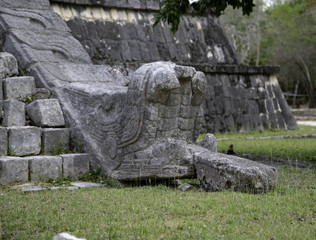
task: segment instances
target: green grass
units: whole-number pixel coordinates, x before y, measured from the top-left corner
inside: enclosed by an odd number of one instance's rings
[[[234,151],[237,153],[249,153],[257,155],[262,155],[272,157],[279,157],[287,159],[298,160],[312,161],[316,162],[316,138],[312,138],[308,139],[267,139],[261,140],[257,139],[253,140],[242,140],[244,139],[218,141],[218,152],[227,152],[229,145],[232,144],[234,145]]]
[[[66,190],[24,194],[18,190],[6,188],[0,189],[0,193],[5,193],[0,198],[0,214],[2,239],[51,239],[57,233],[66,231],[78,237],[85,238],[90,240],[97,239],[316,239],[316,171],[291,168],[279,170],[279,184],[275,190],[267,194],[261,195],[255,195],[228,191],[213,193],[201,193],[196,190],[184,192],[163,186],[149,187],[119,188],[104,188],[84,189],[73,191]]]
[[[312,134],[316,134],[316,126],[299,125],[299,129],[295,130],[281,130],[275,129],[264,131],[256,131],[250,132],[236,133],[232,132],[224,133],[214,133],[217,139],[222,138],[236,138],[257,137],[278,136],[295,135]],[[205,135],[206,134],[201,134],[199,137],[198,141],[202,139]]]
[[[316,163],[316,138],[287,139],[245,139],[245,137],[259,137],[278,136],[293,135],[316,134],[316,127],[310,126],[300,125],[300,129],[296,130],[289,131],[281,130],[258,131],[243,133],[215,133],[216,139],[225,138],[231,138],[227,140],[222,140],[217,142],[219,152],[227,152],[229,145],[232,144],[234,145],[234,151],[241,154],[244,153],[248,153],[258,155],[262,155],[270,157],[279,157],[287,159],[295,160],[299,160],[312,161]],[[200,134],[198,141],[202,139],[205,134]]]

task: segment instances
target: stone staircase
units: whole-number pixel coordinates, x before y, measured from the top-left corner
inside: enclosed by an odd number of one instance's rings
[[[44,88],[36,88],[35,78],[28,76],[18,76],[18,67],[16,59],[10,54],[6,53],[0,53],[0,161],[0,185],[7,185],[32,181],[44,181],[51,179],[70,177],[76,179],[81,175],[89,172],[90,168],[90,155],[82,153],[70,153],[69,145],[70,134],[69,129],[65,127],[65,120],[58,99],[51,98],[50,91]]]
[[[297,121],[316,121],[316,109],[313,109],[304,108],[300,109],[291,109],[292,112],[294,116]]]

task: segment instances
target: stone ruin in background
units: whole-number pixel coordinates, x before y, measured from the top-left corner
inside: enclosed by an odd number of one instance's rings
[[[159,8],[159,1],[151,0],[105,1],[71,0],[0,0],[0,28],[3,51],[13,54],[18,61],[20,67],[35,78],[37,87],[49,89],[54,97],[59,99],[74,145],[83,145],[86,151],[94,156],[90,163],[92,169],[102,168],[103,173],[120,180],[161,179],[192,177],[197,176],[201,184],[205,189],[214,191],[229,188],[242,191],[263,192],[270,190],[275,185],[276,177],[275,169],[249,160],[217,153],[211,136],[207,135],[203,141],[204,147],[194,144],[200,131],[241,131],[260,130],[272,128],[295,129],[297,125],[288,107],[274,74],[279,70],[276,66],[252,67],[241,65],[238,56],[230,43],[217,18],[210,16],[199,17],[192,15],[185,16],[176,35],[172,35],[168,27],[162,24],[154,29],[150,20]]]

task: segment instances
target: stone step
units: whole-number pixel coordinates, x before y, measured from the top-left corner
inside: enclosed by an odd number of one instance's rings
[[[23,99],[31,96],[36,90],[35,80],[34,77],[28,76],[21,76],[17,77],[12,77],[4,79],[3,80],[3,94],[4,99],[10,99],[23,100]]]
[[[31,126],[25,126],[21,127],[0,127],[0,155],[22,156],[43,154],[48,155],[55,155],[69,152],[69,142],[70,134],[69,129],[65,128],[42,128]]]
[[[42,100],[37,100],[31,103],[26,106],[26,111],[31,120],[37,125],[35,126],[44,127],[61,127],[65,126],[65,122],[62,110],[60,105],[58,99],[44,99]]]
[[[65,127],[65,122],[64,117],[58,99],[42,99],[36,100],[26,105],[23,101],[21,101],[14,99],[3,100],[5,101],[0,100],[0,105],[1,109],[0,114],[0,121],[2,118],[2,125],[6,127],[15,126],[26,126],[26,118],[31,119],[34,124],[39,127]],[[44,89],[43,91],[34,97],[38,98],[45,97],[45,94],[48,95],[48,92],[44,93]],[[3,108],[3,113],[1,112]]]
[[[316,116],[294,116],[297,121],[316,121]]]
[[[31,181],[46,181],[52,179],[71,177],[73,179],[78,179],[78,177],[89,172],[90,170],[90,165],[91,157],[89,154],[77,153],[72,154],[64,154],[56,156],[47,156],[43,155],[37,156],[22,157],[4,156],[0,157],[0,185],[10,185],[18,183],[25,183]]]

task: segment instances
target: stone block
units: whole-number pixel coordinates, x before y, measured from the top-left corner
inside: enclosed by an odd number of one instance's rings
[[[88,154],[64,154],[59,156],[63,157],[62,158],[63,168],[63,177],[70,177],[74,179],[76,179],[80,176],[89,172],[90,168],[89,166],[90,159],[90,155]]]
[[[3,99],[3,81],[4,80],[0,79],[0,101],[4,100]],[[1,106],[1,110],[2,112],[2,108]]]
[[[33,181],[46,181],[50,179],[62,178],[62,158],[57,156],[34,156],[30,157],[26,157],[26,158],[29,162],[30,176],[30,180]]]
[[[237,191],[255,193],[264,193],[274,188],[277,180],[277,172],[275,168],[249,160],[232,155],[228,155],[220,153],[212,153],[209,151],[194,147],[194,165],[196,169],[199,182],[206,191],[220,191],[226,189],[231,189]]]
[[[0,52],[0,78],[3,78],[11,76],[18,74],[18,66],[17,61],[12,54],[5,52]]]
[[[203,147],[207,149],[212,152],[217,152],[217,142],[216,138],[213,134],[207,133],[204,137],[198,144]]]
[[[20,100],[27,97],[31,96],[35,91],[36,86],[35,85],[35,81],[34,77],[26,76],[22,76],[24,77],[15,77],[7,78],[3,80],[3,85],[4,99],[15,99]]]
[[[41,99],[49,99],[51,95],[50,91],[48,89],[44,88],[37,88],[35,91],[34,95],[33,93],[32,96],[34,101]]]
[[[64,233],[60,233],[53,237],[53,240],[84,240],[86,239],[78,238],[65,232]]]
[[[10,155],[20,156],[35,155],[39,154],[41,149],[41,130],[40,128],[27,126],[28,127],[9,127],[8,130],[8,150]]]
[[[4,156],[6,157],[0,157],[0,185],[6,185],[18,183],[23,183],[28,181],[28,161],[25,159],[17,157],[10,157]]]
[[[8,146],[7,129],[7,128],[0,127],[0,156],[3,155],[7,155]]]
[[[3,101],[3,106],[4,114],[3,118],[2,125],[7,127],[12,126],[25,126],[26,119],[25,116],[25,104],[22,102],[15,100],[7,100]]]
[[[46,99],[44,100],[37,100],[27,105],[26,109],[27,113],[30,118],[37,126],[44,127],[58,127],[63,126],[66,124],[65,123],[62,111],[58,100],[56,99]]]
[[[3,101],[2,100],[0,100],[0,125],[2,120],[2,115],[4,114],[2,113],[3,112]],[[0,82],[0,84],[2,83]],[[1,81],[1,80],[0,80]]]
[[[43,152],[42,153],[46,155],[50,155],[50,154],[54,155],[58,154],[58,152],[62,151],[63,153],[68,152],[69,148],[69,130],[65,128],[45,128],[43,129],[42,130],[42,148]]]

